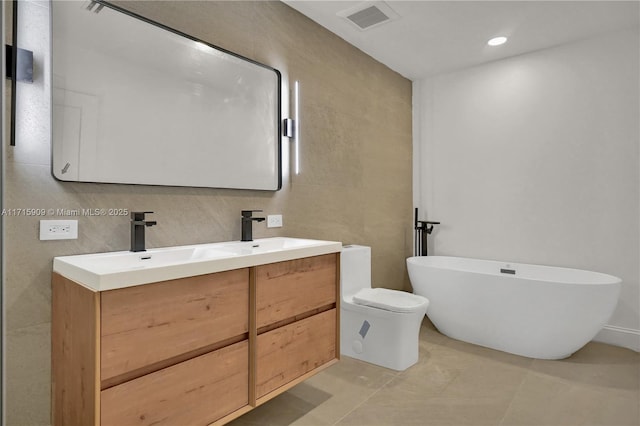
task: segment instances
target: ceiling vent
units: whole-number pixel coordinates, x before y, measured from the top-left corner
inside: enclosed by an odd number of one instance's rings
[[[361,3],[353,7],[337,13],[338,16],[341,16],[361,30],[366,30],[398,18],[400,16],[392,10],[385,2],[379,1],[377,2],[367,2]]]

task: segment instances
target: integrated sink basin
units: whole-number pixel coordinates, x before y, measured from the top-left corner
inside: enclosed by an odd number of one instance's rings
[[[52,270],[94,291],[102,291],[138,285],[259,265],[324,254],[339,252],[342,246],[341,242],[281,237],[254,240],[250,242],[226,242],[152,249],[142,252],[133,252],[127,251],[55,257]]]

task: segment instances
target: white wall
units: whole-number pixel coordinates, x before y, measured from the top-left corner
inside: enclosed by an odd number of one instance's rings
[[[422,217],[443,222],[432,235],[432,253],[438,254],[562,266],[609,273],[623,279],[620,301],[606,331],[599,335],[598,339],[640,350],[639,236],[640,232],[639,141],[639,36],[636,29],[555,47],[431,78],[414,83],[415,124],[414,153],[419,155],[414,204],[423,209]]]

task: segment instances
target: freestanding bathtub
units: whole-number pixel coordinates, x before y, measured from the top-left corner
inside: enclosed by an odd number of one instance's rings
[[[441,256],[408,257],[407,266],[414,293],[429,298],[430,306],[427,315],[439,331],[452,338],[527,357],[545,359],[557,359],[566,358],[590,341],[602,328],[610,318],[616,306],[620,292],[621,280],[611,275],[574,269]]]

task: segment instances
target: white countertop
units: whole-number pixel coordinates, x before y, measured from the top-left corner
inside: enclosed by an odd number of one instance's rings
[[[326,254],[340,252],[342,247],[342,242],[282,237],[258,239],[251,242],[226,242],[152,249],[142,252],[134,252],[126,251],[55,257],[53,263],[53,271],[84,286],[93,291],[103,291],[162,281],[206,274]]]

